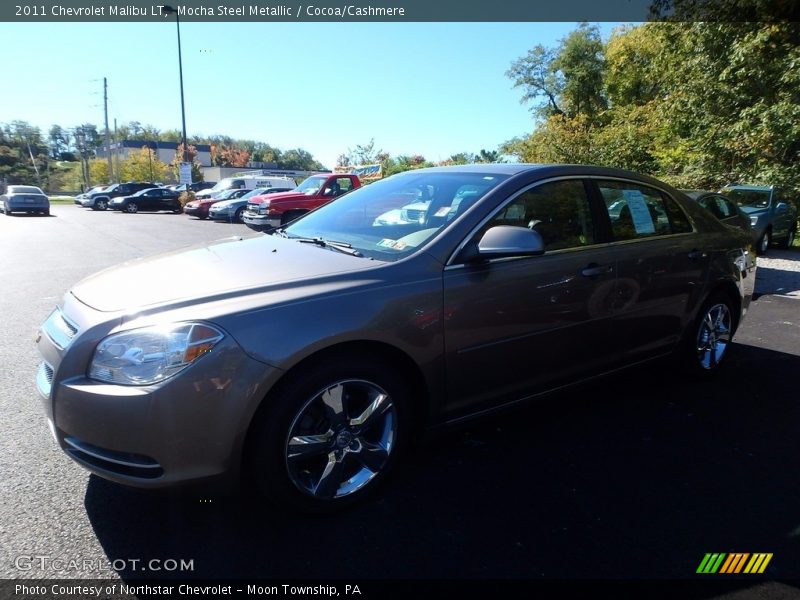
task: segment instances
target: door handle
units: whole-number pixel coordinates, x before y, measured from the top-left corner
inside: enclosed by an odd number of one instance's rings
[[[602,266],[595,263],[591,263],[581,271],[581,275],[588,277],[595,277],[611,273],[613,271],[613,267],[609,265]]]
[[[700,258],[705,258],[707,255],[707,253],[703,251],[696,249],[694,249],[687,254],[688,258],[694,260]]]

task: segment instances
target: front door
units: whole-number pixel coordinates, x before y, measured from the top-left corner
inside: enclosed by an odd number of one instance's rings
[[[611,332],[610,317],[613,305],[616,271],[613,248],[597,242],[596,229],[584,181],[577,179],[566,179],[535,185],[513,196],[473,237],[477,239],[492,226],[507,225],[532,228],[540,233],[545,244],[545,254],[541,256],[492,260],[481,264],[455,264],[447,266],[444,273],[445,346],[448,387],[448,411],[453,418],[460,412],[470,412],[496,401],[511,401],[604,369],[616,358],[605,347]]]

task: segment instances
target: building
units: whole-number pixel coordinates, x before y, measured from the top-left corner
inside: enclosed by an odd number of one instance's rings
[[[122,140],[111,144],[112,157],[118,157],[120,161],[128,158],[132,152],[138,151],[143,147],[148,147],[152,149],[156,157],[162,162],[168,164],[172,163],[179,144],[174,142],[139,140]],[[201,167],[210,167],[212,163],[211,160],[211,146],[207,144],[190,144],[196,148],[197,152],[196,160]],[[107,150],[104,145],[98,149],[96,154],[98,158],[107,158]]]

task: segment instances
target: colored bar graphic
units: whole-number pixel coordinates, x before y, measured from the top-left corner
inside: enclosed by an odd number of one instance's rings
[[[752,554],[748,553],[706,553],[696,571],[699,574],[763,574],[773,557],[773,553],[756,553]]]
[[[728,555],[728,558],[723,565],[719,572],[725,574],[739,573],[743,567],[746,560],[750,555],[747,553],[733,553]]]

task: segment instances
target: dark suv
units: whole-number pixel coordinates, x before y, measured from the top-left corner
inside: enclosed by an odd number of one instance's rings
[[[787,248],[792,247],[797,231],[797,210],[785,197],[780,189],[772,186],[732,185],[726,187],[720,191],[734,201],[750,219],[754,237],[757,241],[757,250],[759,254],[765,254],[772,243],[778,241],[782,247]]]
[[[137,192],[146,189],[160,187],[155,184],[148,182],[127,182],[123,183],[113,184],[108,187],[96,192],[87,194],[81,201],[82,207],[89,207],[95,210],[106,210],[112,198],[123,196],[130,196]]]

